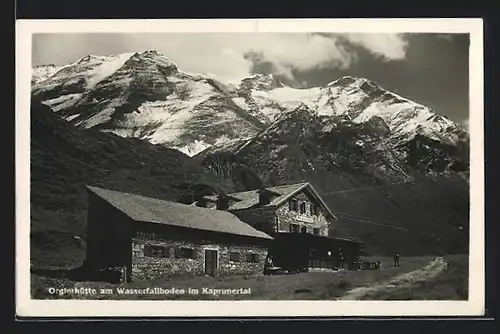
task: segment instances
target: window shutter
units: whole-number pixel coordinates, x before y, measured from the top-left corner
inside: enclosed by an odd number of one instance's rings
[[[162,256],[168,258],[170,257],[170,248],[168,247],[164,247],[163,250]]]
[[[236,252],[231,252],[230,255],[230,261],[235,262],[240,262],[240,253]]]

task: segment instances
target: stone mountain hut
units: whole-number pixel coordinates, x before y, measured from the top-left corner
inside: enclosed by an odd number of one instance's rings
[[[146,197],[128,193],[88,186],[87,249],[84,267],[92,273],[118,267],[124,273],[123,280],[159,279],[171,276],[184,275],[257,274],[263,273],[269,244],[274,238],[239,219],[236,215],[224,210],[214,210]]]

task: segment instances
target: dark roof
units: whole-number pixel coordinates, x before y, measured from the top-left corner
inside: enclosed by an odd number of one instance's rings
[[[324,208],[332,217],[336,218],[336,217],[310,183],[305,182],[303,183],[291,184],[265,188],[265,189],[278,195],[277,197],[273,199],[270,203],[263,205],[263,207],[268,207],[279,206],[291,197],[306,188],[308,188],[321,204]],[[256,190],[227,194],[239,201],[230,204],[229,210],[242,210],[251,208],[259,204],[259,193],[263,189],[254,189]],[[206,196],[203,198],[214,202],[217,200],[217,196]]]
[[[135,221],[170,225],[194,229],[218,232],[264,239],[272,239],[272,237],[258,230],[243,222],[230,212],[225,211],[208,209],[184,204],[146,197],[134,194],[127,193],[95,187],[87,186],[89,190],[128,216]]]

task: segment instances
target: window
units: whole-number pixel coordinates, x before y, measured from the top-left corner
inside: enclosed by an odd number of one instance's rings
[[[293,199],[289,201],[289,210],[292,211],[298,211],[298,201],[295,199]]]
[[[310,212],[309,213],[311,216],[315,214],[314,208],[314,204],[312,202],[309,207],[310,211],[309,209]]]
[[[240,262],[240,253],[238,252],[230,252],[230,261],[233,262]]]
[[[290,233],[298,233],[299,231],[299,225],[295,224],[290,224]]]
[[[313,228],[313,234],[315,235],[319,235],[320,233],[320,228]]]
[[[314,215],[317,216],[319,215],[319,207],[318,205],[314,205]]]
[[[306,204],[305,202],[301,202],[300,205],[300,213],[303,214],[306,212]]]
[[[307,233],[307,227],[306,226],[302,226],[300,229],[300,232],[304,234]]]
[[[144,251],[143,251],[145,256],[154,257],[169,257],[170,255],[170,248],[168,247],[157,245],[145,245],[144,247]]]
[[[252,253],[248,253],[247,256],[247,262],[249,262],[258,263],[259,261],[259,254]]]
[[[175,251],[175,257],[178,258],[195,258],[195,252],[193,248],[183,247],[177,247]]]
[[[144,256],[152,256],[152,247],[149,245],[145,245],[144,248]]]

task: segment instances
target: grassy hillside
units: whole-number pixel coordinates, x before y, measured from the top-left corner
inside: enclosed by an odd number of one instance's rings
[[[140,140],[124,138],[90,129],[86,130],[79,129],[62,120],[47,107],[37,101],[32,101],[31,113],[31,260],[34,265],[47,266],[72,265],[82,259],[83,249],[72,236],[85,237],[87,199],[84,185],[92,185],[169,200],[188,200],[197,194],[205,194],[222,191],[230,191],[234,189],[232,183],[224,181],[181,152],[150,144]]]
[[[289,275],[263,276],[223,276],[219,277],[201,276],[168,280],[131,282],[116,285],[100,282],[77,282],[62,278],[42,277],[34,274],[31,286],[33,298],[38,299],[91,299],[114,300],[132,299],[155,300],[175,299],[182,300],[299,300],[332,300],[341,298],[354,289],[373,286],[396,280],[400,277],[407,276],[420,271],[433,260],[433,257],[406,257],[401,259],[401,267],[395,268],[391,267],[391,259],[376,257],[370,260],[380,260],[382,264],[381,270],[325,272],[312,272]],[[438,275],[421,280],[416,280],[410,284],[401,284],[397,287],[377,289],[361,295],[358,299],[389,300],[433,300],[466,300],[468,296],[468,269],[466,256],[444,257],[448,267]],[[160,287],[164,289],[170,289],[175,288],[186,291],[190,288],[199,290],[200,294],[196,295],[187,293],[169,294],[164,295],[160,294],[118,294],[118,288],[133,288]],[[47,291],[46,286],[61,288],[84,287],[82,288],[110,289],[111,293],[91,295],[50,295]],[[203,288],[222,289],[226,288],[236,289],[240,288],[251,289],[251,294],[215,295],[203,292]]]
[[[423,255],[468,254],[469,234],[469,198],[467,182],[459,177],[442,177],[421,179],[411,182],[376,188],[369,188],[344,192],[329,193],[322,188],[320,182],[316,182],[317,186],[324,195],[325,200],[339,218],[336,227],[339,233],[359,238],[367,243],[367,252],[374,254],[384,254],[389,255],[397,251],[401,252],[407,256]]]

